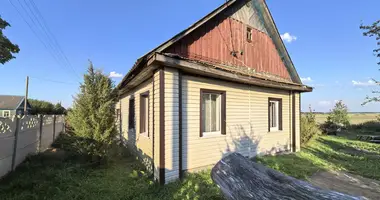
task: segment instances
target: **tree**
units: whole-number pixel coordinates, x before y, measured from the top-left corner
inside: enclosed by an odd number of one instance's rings
[[[343,125],[345,126],[349,125],[348,109],[346,105],[344,104],[342,100],[341,100],[337,102],[336,103],[333,109],[327,118],[327,122],[331,124],[339,125],[339,126]]]
[[[59,115],[66,114],[66,109],[63,107],[62,107],[61,103],[58,103],[55,105],[49,102],[41,100],[32,99],[28,99],[28,101],[32,108],[31,109],[30,114],[34,115],[41,114],[46,115],[50,115],[54,114]]]
[[[370,25],[363,25],[363,23],[360,27],[360,29],[364,30],[363,35],[369,37],[375,37],[376,42],[377,40],[377,46],[379,47],[373,50],[373,51],[376,57],[380,58],[380,20],[379,20]],[[362,104],[365,105],[366,103],[373,102],[379,102],[380,100],[380,96],[374,97],[367,96],[366,99],[366,101]],[[371,93],[378,94],[380,93],[380,91],[374,91]],[[378,85],[380,84],[378,81],[374,80],[373,81]],[[380,65],[380,61],[376,64]]]
[[[18,46],[18,45],[13,44],[3,33],[3,30],[8,26],[10,26],[11,25],[0,17],[0,63],[3,64],[14,58],[14,54],[19,52],[20,50]]]
[[[72,109],[68,114],[68,121],[73,130],[73,134],[87,141],[79,144],[83,146],[85,153],[100,156],[104,156],[107,152],[108,147],[113,141],[116,135],[115,114],[116,93],[114,90],[114,85],[110,78],[99,70],[95,70],[91,62],[89,64],[88,73],[84,75],[84,81],[80,88],[80,92],[74,99],[74,103]]]
[[[55,114],[66,114],[66,109],[62,106],[61,102],[58,102],[58,103],[54,105],[54,111],[53,109],[54,113]]]

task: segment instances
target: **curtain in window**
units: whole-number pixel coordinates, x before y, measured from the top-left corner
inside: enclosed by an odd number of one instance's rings
[[[203,94],[202,97],[202,108],[203,112],[202,115],[204,122],[202,127],[204,132],[211,132],[220,131],[220,114],[221,116],[220,109],[220,95],[218,94]]]

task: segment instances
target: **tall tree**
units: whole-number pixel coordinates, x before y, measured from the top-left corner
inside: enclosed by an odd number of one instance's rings
[[[80,92],[74,99],[74,103],[72,109],[68,114],[69,125],[72,127],[75,135],[79,137],[87,139],[88,143],[86,149],[87,153],[91,154],[100,155],[104,154],[107,150],[108,145],[111,144],[116,135],[115,116],[115,109],[116,93],[114,90],[114,85],[110,78],[99,70],[95,70],[91,62],[90,63],[87,74],[84,75],[84,81],[80,88]]]
[[[19,45],[14,44],[3,34],[3,30],[8,26],[10,26],[11,25],[0,17],[0,62],[1,64],[5,64],[8,61],[14,58],[14,54],[18,53],[20,50],[18,46]]]
[[[380,58],[380,20],[377,20],[377,21],[370,25],[362,25],[361,24],[360,29],[364,30],[363,35],[369,37],[375,37],[376,42],[378,47],[375,49],[373,51],[376,57]],[[363,104],[363,105],[370,102],[379,102],[380,100],[380,96],[377,96],[373,97],[367,96],[366,100]],[[371,93],[378,94],[380,93],[380,91],[374,91]],[[380,82],[375,80],[374,80],[377,85],[380,85]],[[376,64],[380,65],[380,61]]]

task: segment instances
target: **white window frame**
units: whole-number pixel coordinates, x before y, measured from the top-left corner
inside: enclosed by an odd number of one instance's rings
[[[272,113],[269,114],[270,118],[270,132],[279,131],[279,118],[280,120],[279,115],[279,101],[277,100],[271,100],[268,102],[273,103],[274,103],[275,107],[274,110],[275,108],[274,112],[275,114],[276,126],[272,127],[272,119],[273,121]],[[273,108],[272,109],[273,111]]]
[[[213,92],[202,92],[202,96],[201,98],[203,99],[203,95],[217,95],[217,107],[219,110],[219,127],[216,129],[220,129],[217,131],[212,131],[210,132],[202,131],[203,136],[208,136],[217,135],[221,135],[222,121],[222,110],[221,103],[222,95],[221,93]],[[206,121],[206,119],[205,118],[201,118],[204,120],[203,123],[204,125]],[[210,108],[210,117],[211,115],[212,110]],[[200,105],[201,106],[204,108],[206,107],[204,105]],[[203,104],[203,100],[202,102],[202,104]],[[202,115],[204,114],[202,113],[201,113]],[[202,129],[203,131],[203,126]],[[211,123],[211,121],[209,122]],[[211,126],[211,124],[209,125]],[[211,104],[211,101],[210,102]]]

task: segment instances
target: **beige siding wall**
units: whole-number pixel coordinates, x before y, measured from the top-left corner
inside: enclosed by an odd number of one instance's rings
[[[264,88],[198,77],[190,76],[185,75],[182,84],[183,85],[182,94],[183,102],[182,106],[183,112],[183,129],[183,169],[188,170],[194,169],[216,163],[222,156],[231,152],[238,152],[245,156],[252,157],[261,153],[272,153],[290,149],[291,133],[291,117],[290,119],[291,104],[289,91]],[[199,136],[200,126],[200,88],[226,91],[226,135]],[[268,132],[268,97],[281,98],[283,105],[283,130],[275,132]]]
[[[179,97],[178,70],[170,68],[165,68],[165,130],[165,182],[167,183],[175,180],[179,178]]]
[[[154,92],[153,99],[154,97],[154,136],[153,134],[154,140],[154,161],[155,165],[154,174],[155,179],[158,180],[159,178],[159,167],[158,169],[160,162],[160,145],[159,147],[160,141],[160,134],[159,136],[160,130],[160,81],[160,71],[156,71],[153,76],[154,82],[153,90]]]
[[[122,95],[121,102],[121,108],[122,122],[121,129],[125,142],[139,157],[147,168],[148,170],[153,171],[152,166],[152,159],[153,155],[152,146],[153,120],[153,79],[151,78],[141,84],[136,88],[123,96]],[[149,126],[148,130],[150,135],[140,134],[140,94],[147,92],[149,91]],[[135,129],[131,129],[128,125],[129,119],[129,100],[134,97],[135,99]]]
[[[295,96],[295,106],[296,120],[295,118],[296,124],[296,151],[300,151],[301,150],[300,146],[301,148],[300,131],[300,119],[301,115],[300,114],[300,101],[301,95],[300,93],[296,93]]]

